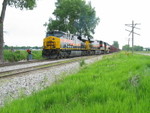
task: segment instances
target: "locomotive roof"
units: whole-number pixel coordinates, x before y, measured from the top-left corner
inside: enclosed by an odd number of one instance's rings
[[[52,31],[48,31],[47,34],[53,34],[57,33],[60,34],[64,34],[65,36],[66,33],[62,31],[54,30]]]

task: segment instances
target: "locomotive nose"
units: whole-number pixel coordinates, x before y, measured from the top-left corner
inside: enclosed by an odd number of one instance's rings
[[[46,47],[47,45],[50,49],[55,48],[55,38],[50,36],[50,37],[47,38],[46,43]]]
[[[56,37],[52,36],[50,36],[44,39],[44,47],[47,49],[59,49],[60,47],[60,39]]]

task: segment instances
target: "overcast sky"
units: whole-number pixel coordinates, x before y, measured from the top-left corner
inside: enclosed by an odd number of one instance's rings
[[[128,38],[132,37],[127,35],[129,35],[129,32],[125,31],[125,29],[131,30],[131,28],[130,27],[126,27],[125,24],[131,24],[133,19],[135,23],[141,23],[141,25],[137,25],[137,27],[141,28],[141,30],[135,29],[135,33],[136,32],[141,35],[140,36],[136,35],[134,35],[135,39],[134,44],[146,47],[150,47],[150,27],[150,15],[149,17],[150,8],[149,4],[150,4],[149,0],[91,0],[92,6],[93,8],[94,6],[96,11],[97,17],[101,18],[100,19],[100,23],[96,28],[94,38],[96,39],[105,41],[111,44],[115,41],[119,41],[120,49],[123,45],[127,44]],[[19,9],[8,7],[7,8],[4,24],[4,40],[6,45],[13,46],[42,46],[43,42],[43,38],[45,37],[45,33],[46,29],[43,25],[44,23],[48,21],[49,17],[53,17],[52,12],[53,12],[55,8],[55,4],[56,0],[38,0],[37,5],[37,7],[33,10],[24,10],[20,11]],[[0,9],[1,11],[1,7],[0,5]],[[131,40],[130,43],[131,45]]]

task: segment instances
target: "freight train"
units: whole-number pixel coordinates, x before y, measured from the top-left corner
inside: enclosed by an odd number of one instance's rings
[[[59,59],[60,58],[64,58],[72,56],[83,56],[90,55],[103,54],[113,52],[117,52],[118,50],[118,49],[112,46],[107,43],[100,40],[95,40],[87,38],[89,37],[83,36],[75,35],[68,33],[56,30],[52,31],[48,31],[46,34],[46,38],[44,38],[43,43],[43,45],[42,56],[46,58],[55,58]]]

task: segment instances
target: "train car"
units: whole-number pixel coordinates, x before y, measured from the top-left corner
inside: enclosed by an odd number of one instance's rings
[[[117,52],[121,50],[117,48],[112,45],[110,47],[110,53]]]
[[[104,44],[105,48],[105,52],[106,54],[110,53],[110,45],[109,44],[105,42]]]
[[[104,46],[104,42],[100,40],[99,43],[100,43],[100,47],[101,53],[104,53],[105,49]]]
[[[92,52],[93,50],[93,54],[101,54],[100,46],[100,42],[101,41],[97,40],[90,39],[91,44],[90,42],[90,48]],[[92,40],[93,41],[91,41],[91,40]]]

